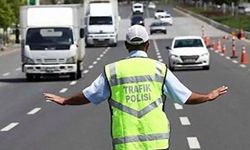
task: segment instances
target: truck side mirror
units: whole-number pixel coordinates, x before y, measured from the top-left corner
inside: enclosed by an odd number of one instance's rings
[[[84,29],[82,27],[80,30],[80,38],[84,38]]]

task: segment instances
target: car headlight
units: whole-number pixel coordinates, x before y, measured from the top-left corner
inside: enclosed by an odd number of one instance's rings
[[[205,53],[201,55],[202,57],[210,55],[208,54],[210,53]]]
[[[24,59],[24,63],[29,64],[34,64],[35,63],[33,59],[30,58],[25,56]]]
[[[178,55],[172,54],[169,56],[176,58],[178,57]]]
[[[74,56],[72,57],[71,57],[66,60],[66,64],[75,64],[76,62],[76,60]]]

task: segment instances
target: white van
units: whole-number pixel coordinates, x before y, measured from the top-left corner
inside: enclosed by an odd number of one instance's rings
[[[84,23],[81,17],[83,7],[79,4],[73,5],[50,5],[28,6],[22,6],[20,9],[20,23],[21,39],[22,47],[21,51],[22,59],[22,70],[26,75],[28,81],[38,79],[42,76],[47,75],[52,75],[59,74],[57,75],[69,74],[72,79],[76,79],[81,78],[82,74],[83,66],[83,60],[85,55],[84,32]]]
[[[118,41],[118,20],[119,22],[118,15],[118,11],[116,8],[118,7],[116,1],[112,0],[108,1],[90,1],[87,5],[89,11],[86,13],[87,21],[87,25],[86,44],[87,46],[104,45],[116,46]]]
[[[139,3],[135,3],[134,5],[133,3],[132,9],[133,13],[136,12],[143,13],[144,12],[143,5],[144,4]]]

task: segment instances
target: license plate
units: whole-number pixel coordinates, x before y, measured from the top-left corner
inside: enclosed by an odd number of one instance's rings
[[[184,62],[187,63],[194,63],[195,61],[195,59],[185,59]]]
[[[98,39],[99,42],[104,42],[106,40],[104,39]]]

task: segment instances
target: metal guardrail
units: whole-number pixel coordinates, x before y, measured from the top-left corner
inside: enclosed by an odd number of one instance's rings
[[[224,25],[213,20],[198,14],[191,11],[190,11],[178,6],[176,6],[176,8],[195,17],[215,27],[219,29],[229,33],[231,34],[233,32],[239,31],[238,29],[230,28],[229,26],[225,25]],[[250,39],[250,32],[244,31],[247,39]]]

